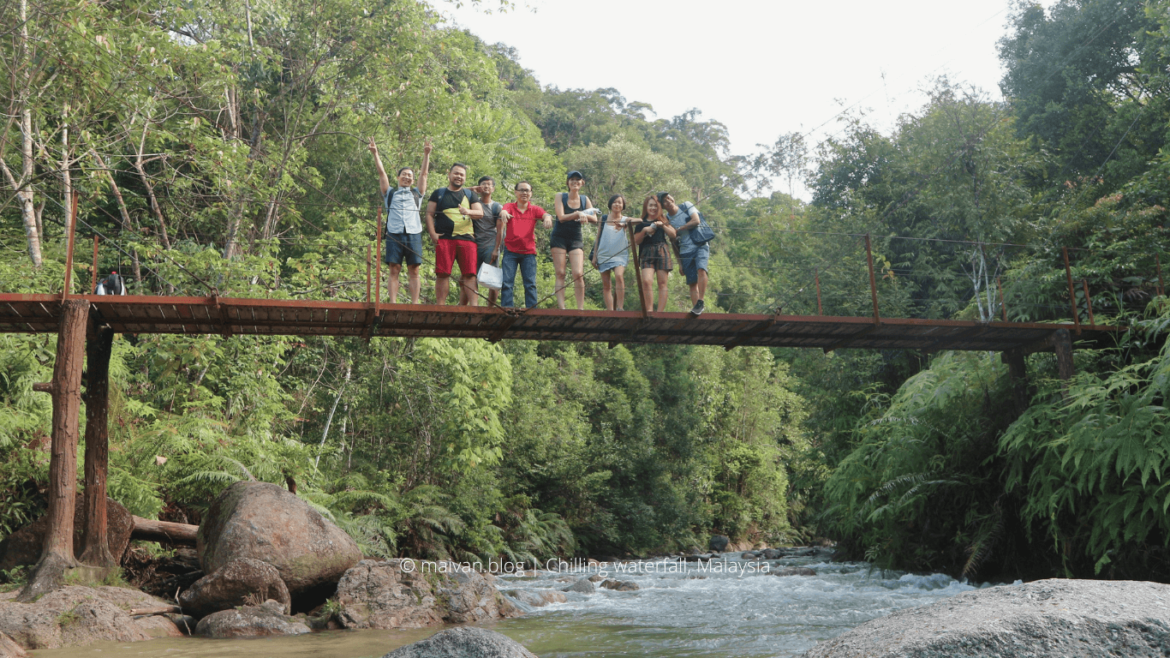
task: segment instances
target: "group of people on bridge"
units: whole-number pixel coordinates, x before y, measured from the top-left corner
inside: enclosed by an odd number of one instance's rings
[[[633,226],[633,241],[637,246],[639,279],[645,312],[651,311],[655,281],[658,293],[657,312],[666,311],[669,275],[673,267],[671,239],[690,290],[693,316],[703,313],[708,276],[709,244],[692,241],[692,232],[703,221],[694,203],[678,203],[668,191],[645,196],[639,220],[625,216],[627,201],[621,193],[609,197],[604,215],[584,193],[585,177],[580,171],[569,171],[566,181],[567,191],[555,196],[552,213],[532,202],[533,186],[525,179],[514,184],[515,201],[502,204],[495,200],[495,179],[482,175],[474,186],[469,186],[467,165],[452,163],[447,172],[447,185],[425,195],[432,144],[426,140],[416,184],[415,170],[407,165],[399,169],[393,186],[372,137],[368,143],[378,173],[386,218],[384,262],[388,265],[390,303],[397,303],[403,262],[407,268],[407,287],[411,303],[419,303],[424,227],[434,247],[437,304],[446,304],[454,265],[459,267],[459,305],[477,306],[480,295],[477,275],[485,264],[502,269],[502,283],[498,294],[500,306],[513,307],[517,269],[521,273],[526,309],[538,305],[536,278],[537,269],[535,232],[537,224],[551,231],[550,245],[556,276],[555,294],[558,308],[565,309],[566,273],[571,277],[577,310],[584,310],[585,282],[583,270],[585,258],[584,225],[597,224],[597,235],[589,259],[601,274],[605,309],[623,311],[625,292],[624,275],[632,249],[626,227]],[[495,305],[498,292],[490,289],[487,302]]]

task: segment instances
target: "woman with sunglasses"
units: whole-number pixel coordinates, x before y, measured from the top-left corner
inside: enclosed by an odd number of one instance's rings
[[[610,212],[601,218],[592,260],[593,264],[600,272],[603,286],[603,297],[606,310],[623,310],[625,297],[624,274],[629,258],[630,246],[626,231],[629,220],[622,215],[625,205],[625,198],[617,193],[609,199],[608,205]]]
[[[566,260],[568,260],[578,310],[584,310],[585,289],[583,271],[584,257],[582,227],[582,223],[597,223],[596,211],[587,197],[580,192],[584,184],[584,178],[580,171],[570,171],[567,177],[568,192],[557,195],[554,199],[554,209],[556,220],[550,240],[556,279],[555,291],[558,309],[565,309],[565,288]]]

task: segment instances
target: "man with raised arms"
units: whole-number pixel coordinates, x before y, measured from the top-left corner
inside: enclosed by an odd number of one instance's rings
[[[449,288],[449,280],[454,262],[458,262],[461,278],[459,289],[459,305],[477,306],[478,298],[476,291],[476,268],[477,253],[473,220],[482,217],[483,212],[479,197],[472,191],[464,187],[467,175],[466,166],[461,163],[454,163],[448,171],[449,186],[436,189],[429,198],[426,211],[426,224],[428,232],[435,245],[436,300],[439,305],[446,305]]]
[[[532,188],[530,182],[521,180],[515,187],[516,202],[505,204],[500,216],[506,223],[503,265],[503,283],[501,291],[501,304],[505,307],[512,307],[514,303],[514,286],[517,267],[521,270],[524,289],[526,308],[533,308],[537,305],[535,227],[537,220],[542,221],[545,230],[553,227],[553,216],[539,206],[531,204]]]
[[[419,174],[419,187],[412,187],[415,179],[413,168],[407,167],[400,168],[397,174],[397,187],[393,189],[380,157],[377,145],[371,136],[368,147],[374,158],[384,203],[385,219],[385,253],[382,261],[388,264],[388,283],[390,303],[396,303],[400,285],[401,266],[404,260],[407,264],[408,289],[412,303],[418,304],[420,291],[419,266],[422,262],[422,227],[420,217],[422,196],[427,184],[429,161],[432,145],[428,138],[424,141],[422,165]]]

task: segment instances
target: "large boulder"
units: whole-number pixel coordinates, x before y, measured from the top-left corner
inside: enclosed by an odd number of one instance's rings
[[[721,552],[725,551],[730,543],[730,539],[726,536],[720,535],[713,535],[709,540],[708,549],[714,551]]]
[[[522,613],[497,590],[491,575],[465,570],[454,564],[395,559],[386,561],[364,560],[344,574],[337,587],[338,620],[345,628],[366,629],[416,628],[442,623],[471,623],[516,616]]]
[[[33,565],[39,560],[44,544],[44,536],[48,522],[46,515],[6,537],[0,544],[0,571],[8,571],[20,566]],[[107,539],[109,550],[114,559],[120,561],[127,548],[133,526],[133,517],[126,508],[112,499],[107,498]],[[74,531],[74,549],[75,557],[80,557],[84,549],[84,495],[79,493],[75,502]]]
[[[592,581],[587,578],[579,578],[574,584],[569,587],[564,589],[565,592],[572,592],[584,594],[593,594],[596,590],[596,588]]]
[[[515,641],[499,633],[476,627],[461,627],[441,631],[427,639],[402,647],[384,655],[383,658],[537,658],[534,654]]]
[[[239,638],[305,634],[312,632],[308,626],[296,619],[285,614],[285,605],[276,601],[267,601],[257,606],[246,606],[214,613],[200,620],[195,630],[196,635],[212,638]]]
[[[211,574],[238,558],[250,558],[265,562],[276,568],[292,596],[331,588],[346,571],[361,560],[361,552],[353,539],[294,494],[279,486],[267,483],[241,481],[230,486],[213,500],[197,534],[197,549],[203,572]]]
[[[525,589],[521,590],[511,590],[506,592],[507,595],[531,607],[540,607],[553,603],[563,603],[567,601],[567,597],[561,592],[550,589]]]
[[[134,608],[154,608],[167,605],[164,601],[129,588],[66,586],[48,593],[32,604],[15,602],[16,592],[0,594],[0,634],[8,636],[24,648],[32,650],[85,645],[101,641],[135,642],[162,637],[182,637],[179,629],[168,617],[158,616],[131,618],[128,612]]]
[[[966,592],[923,607],[906,609],[861,625],[838,637],[819,644],[805,654],[806,658],[927,658],[992,656],[998,658],[1086,658],[1102,656],[1163,657],[1170,646],[1170,585],[1132,581],[1050,580]]]
[[[269,600],[275,600],[284,606],[284,614],[290,612],[291,600],[289,592],[276,568],[264,562],[250,558],[236,558],[215,572],[198,580],[180,595],[179,602],[184,612],[198,618],[220,611],[247,605],[256,605]]]

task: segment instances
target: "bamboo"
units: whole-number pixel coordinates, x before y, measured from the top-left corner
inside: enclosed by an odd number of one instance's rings
[[[1066,273],[1068,289],[1070,296],[1070,304],[1076,331],[1079,336],[1081,329],[1079,319],[1079,312],[1077,309],[1075,301],[1075,293],[1072,279],[1067,247],[1062,247],[1063,256]]]
[[[64,288],[62,292],[62,301],[68,298],[71,288],[72,273],[74,258],[75,237],[78,211],[78,193],[74,189],[71,199],[71,221],[69,227],[69,232],[67,238],[67,250]]]
[[[880,324],[880,317],[875,273],[873,263],[870,234],[865,234],[865,242],[870,283],[873,307],[874,321],[875,324]]]

